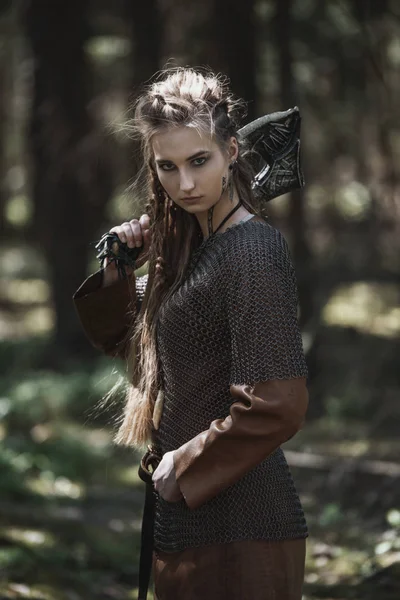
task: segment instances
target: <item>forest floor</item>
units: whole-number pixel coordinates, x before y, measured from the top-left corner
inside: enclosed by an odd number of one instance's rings
[[[62,375],[39,373],[21,379],[13,372],[0,393],[0,410],[5,420],[1,430],[0,539],[0,599],[28,598],[38,600],[126,600],[136,598],[141,513],[144,499],[142,482],[137,477],[138,456],[129,450],[114,447],[107,419],[96,417],[88,408],[95,395],[87,382],[91,381],[99,392],[98,381],[107,382],[107,367],[101,362],[91,373],[73,372]],[[400,558],[399,463],[395,460],[399,455],[400,443],[399,439],[366,440],[363,423],[331,421],[325,418],[311,423],[284,447],[306,512],[309,528],[304,600],[336,599],[341,600],[398,600],[400,596]]]
[[[46,347],[46,336],[53,324],[47,307],[48,295],[41,279],[31,286],[11,276],[1,293],[0,320],[0,436],[0,600],[22,598],[37,600],[126,600],[136,598],[141,517],[144,498],[143,484],[137,474],[139,455],[113,445],[110,423],[115,413],[114,408],[99,412],[93,407],[118,377],[118,367],[110,366],[110,359],[102,359],[86,365],[75,363],[58,372],[41,367],[38,359]],[[328,344],[324,337],[323,351],[331,348],[330,373],[322,373],[323,384],[337,392],[323,418],[309,419],[304,429],[284,447],[305,511],[309,527],[307,558],[303,600],[400,600],[400,441],[397,427],[383,395],[383,384],[392,381],[379,362],[389,345],[385,337],[357,338],[361,346],[354,347],[354,330],[351,337],[343,339],[343,332],[333,333]],[[382,379],[379,383],[381,419],[385,426],[371,427],[370,409],[376,398],[364,404],[367,387],[366,371],[357,370],[359,363],[379,369]],[[349,374],[360,373],[360,380],[351,379],[351,394],[345,397],[336,386]],[[389,390],[391,406],[398,407],[398,387]],[[15,307],[14,298],[25,299],[29,309]]]

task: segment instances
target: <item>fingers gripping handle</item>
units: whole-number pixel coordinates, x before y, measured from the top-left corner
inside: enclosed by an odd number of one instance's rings
[[[95,246],[97,253],[96,257],[102,266],[104,259],[108,259],[109,263],[115,261],[120,279],[121,278],[126,279],[126,266],[135,269],[135,264],[144,246],[129,248],[127,244],[122,242],[115,233],[105,233]]]

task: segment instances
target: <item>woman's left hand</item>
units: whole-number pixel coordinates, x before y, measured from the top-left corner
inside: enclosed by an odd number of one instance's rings
[[[154,489],[158,492],[163,499],[169,502],[177,502],[183,498],[181,491],[176,481],[173,457],[175,452],[171,451],[164,454],[162,459],[151,477],[154,485]]]

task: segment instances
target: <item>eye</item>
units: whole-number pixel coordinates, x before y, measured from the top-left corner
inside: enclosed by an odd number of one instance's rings
[[[175,167],[176,166],[171,163],[166,163],[159,165],[159,168],[164,171],[169,172],[167,171],[172,171]]]
[[[207,161],[207,157],[199,157],[193,160],[193,165],[197,167],[200,166],[202,166]]]

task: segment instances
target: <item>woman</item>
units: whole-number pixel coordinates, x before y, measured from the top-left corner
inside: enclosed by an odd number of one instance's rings
[[[302,426],[307,406],[306,368],[297,318],[296,281],[287,245],[281,234],[261,218],[251,188],[252,173],[236,137],[240,104],[234,102],[225,82],[213,74],[182,68],[165,72],[137,101],[132,127],[140,135],[151,196],[149,214],[111,229],[128,247],[143,246],[139,265],[149,260],[149,280],[140,280],[131,272],[127,280],[119,280],[113,261],[87,280],[73,297],[86,332],[93,344],[109,354],[126,358],[130,382],[124,416],[117,438],[118,442],[140,447],[149,441],[162,459],[152,477],[156,496],[153,566],[155,593],[158,600],[251,600],[297,600],[301,599],[307,530],[302,508],[280,445],[293,436]]]

